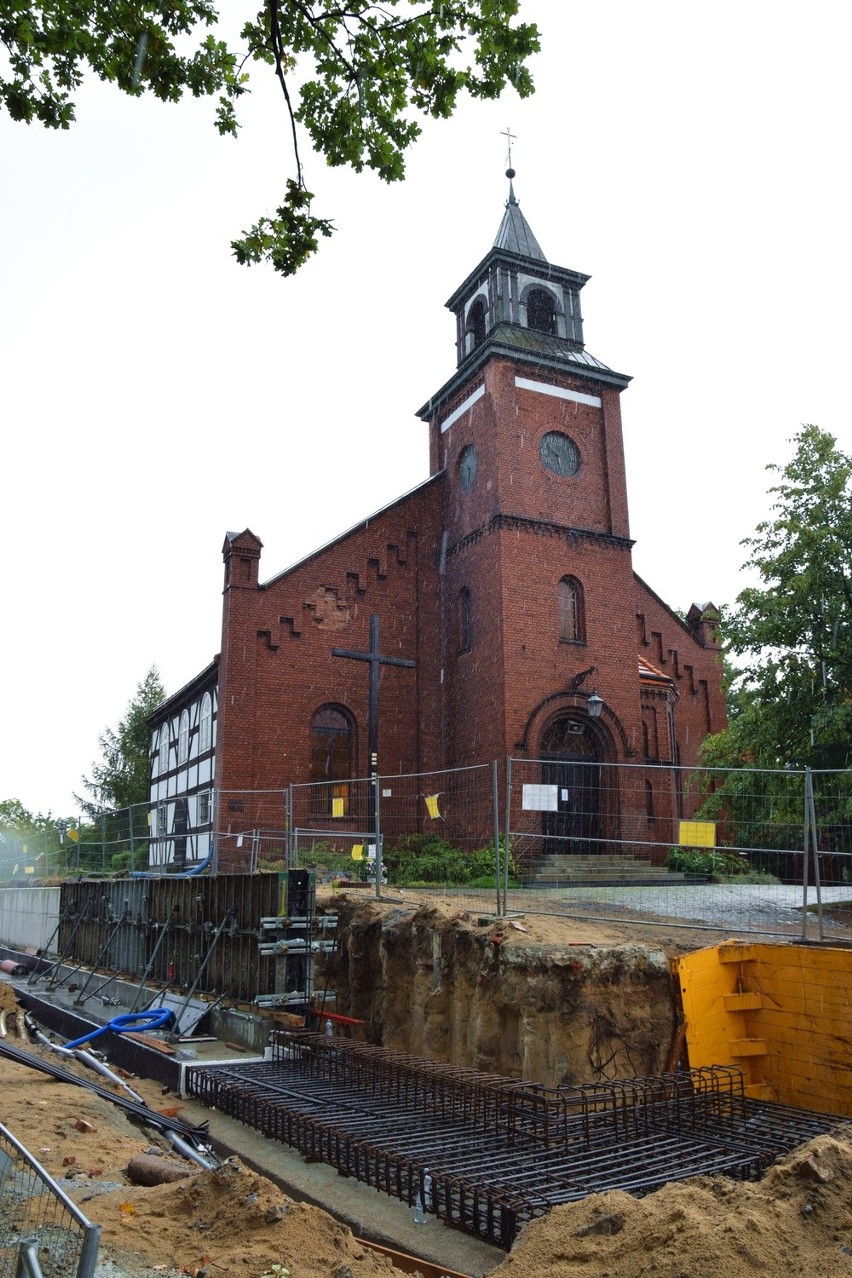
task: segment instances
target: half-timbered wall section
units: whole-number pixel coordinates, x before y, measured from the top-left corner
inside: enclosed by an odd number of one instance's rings
[[[161,705],[149,721],[151,727],[150,848],[149,865],[191,866],[204,860],[212,851],[213,812],[218,710],[218,659],[215,659],[202,673]]]

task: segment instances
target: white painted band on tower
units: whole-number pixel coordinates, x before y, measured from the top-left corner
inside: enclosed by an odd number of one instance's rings
[[[601,407],[602,401],[600,397],[581,393],[547,383],[543,383],[525,378],[516,376],[515,381],[516,387],[595,407]]]

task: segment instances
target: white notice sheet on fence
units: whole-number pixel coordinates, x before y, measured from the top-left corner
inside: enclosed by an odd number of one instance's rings
[[[558,811],[558,787],[554,785],[546,785],[524,784],[522,788],[522,805],[524,810],[543,811]]]

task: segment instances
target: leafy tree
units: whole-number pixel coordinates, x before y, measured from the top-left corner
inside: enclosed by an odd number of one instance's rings
[[[83,784],[91,799],[76,797],[87,815],[94,820],[105,808],[120,809],[147,802],[149,793],[150,730],[147,725],[147,718],[164,699],[165,693],[156,667],[151,667],[137,689],[116,729],[107,727],[99,738],[101,761],[93,763],[91,779],[83,777]]]
[[[72,818],[55,819],[50,813],[31,813],[18,799],[0,800],[0,877],[11,876],[17,868],[22,874],[24,865],[35,867],[40,877],[62,870],[65,862],[65,856],[76,833],[76,820]]]
[[[249,67],[258,63],[275,75],[281,90],[292,147],[293,170],[279,207],[231,244],[239,263],[269,261],[282,275],[290,275],[317,249],[318,237],[332,234],[331,220],[313,214],[300,154],[300,130],[329,164],[373,169],[388,182],[404,176],[404,153],[421,131],[413,113],[440,118],[452,115],[462,90],[477,98],[496,98],[508,82],[524,97],[534,88],[525,61],[540,46],[534,24],[513,24],[520,0],[352,0],[343,7],[331,0],[267,0],[257,17],[243,22],[238,52],[221,36],[219,15],[211,0],[21,0],[0,12],[0,38],[7,54],[8,72],[0,81],[0,100],[13,119],[67,129],[75,118],[74,96],[88,69],[134,97],[149,92],[164,101],[176,102],[185,94],[217,97],[215,124],[222,135],[237,136],[239,99],[249,91]]]
[[[758,525],[754,536],[743,541],[750,552],[749,566],[758,569],[760,584],[743,590],[722,624],[727,650],[736,657],[729,697],[729,727],[705,742],[702,761],[711,766],[733,766],[843,768],[849,765],[852,735],[852,458],[839,450],[834,437],[813,425],[802,426],[794,438],[795,453],[786,466],[769,465],[779,480],[769,490],[775,497],[771,517]]]
[[[49,814],[46,818],[40,814],[32,814],[18,799],[0,800],[0,831],[16,835],[24,835],[42,831],[50,820]]]

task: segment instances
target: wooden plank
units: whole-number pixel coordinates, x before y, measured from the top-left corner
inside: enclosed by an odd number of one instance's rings
[[[737,963],[754,961],[758,957],[756,950],[760,947],[747,943],[739,943],[733,942],[718,946],[718,961],[723,964]]]
[[[425,1278],[467,1278],[463,1274],[432,1262],[397,1251],[385,1245],[369,1241],[358,1237],[357,1242],[365,1248],[384,1256],[389,1257],[396,1269],[413,1274],[420,1274]]]
[[[764,1007],[762,996],[758,993],[742,992],[722,996],[723,1006],[727,1012],[742,1012],[750,1010],[758,1010]]]
[[[729,1049],[733,1058],[760,1056],[768,1055],[768,1048],[765,1040],[755,1039],[734,1039],[729,1041]]]
[[[177,1049],[166,1041],[154,1038],[147,1034],[142,1032],[128,1031],[122,1031],[125,1038],[129,1038],[166,1054],[172,1055],[176,1054]]]

